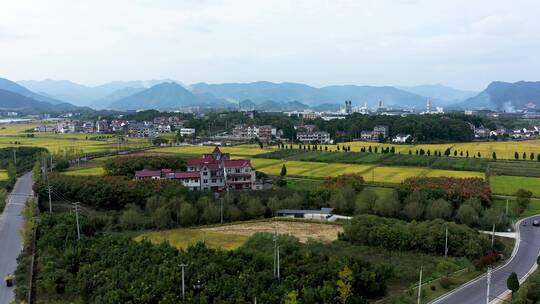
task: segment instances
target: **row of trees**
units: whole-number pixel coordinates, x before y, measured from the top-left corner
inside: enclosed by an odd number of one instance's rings
[[[151,157],[145,156],[129,156],[108,158],[104,164],[104,168],[107,175],[114,176],[124,176],[133,177],[136,171],[145,169],[150,170],[156,170],[167,169],[180,170],[182,171],[186,169],[185,164],[185,158],[178,156],[172,156],[152,155]]]
[[[466,226],[440,220],[417,222],[407,222],[395,219],[385,218],[372,215],[357,215],[349,222],[344,225],[344,232],[342,238],[355,244],[374,246],[379,246],[387,249],[398,250],[411,250],[420,251],[431,254],[444,254],[445,250],[445,242],[446,228],[448,228],[448,254],[455,256],[465,256],[471,258],[478,258],[491,251],[491,243],[488,236],[478,233],[477,231]],[[502,244],[497,244],[497,248],[501,248]]]
[[[275,277],[273,269],[273,234],[255,234],[239,250],[225,251],[210,249],[201,243],[180,251],[166,244],[157,246],[145,241],[136,242],[126,237],[103,235],[99,225],[87,218],[82,217],[83,235],[81,242],[76,242],[76,230],[73,214],[49,215],[45,214],[40,223],[37,246],[39,251],[37,284],[36,288],[41,301],[46,302],[61,299],[68,301],[92,303],[191,303],[199,301],[203,303],[296,303],[367,303],[368,298],[380,297],[385,293],[387,281],[391,273],[387,267],[374,265],[355,258],[330,258],[325,254],[299,243],[297,239],[289,236],[280,236],[277,240],[280,246],[280,279]],[[182,264],[187,264],[185,271],[185,299],[182,295]]]

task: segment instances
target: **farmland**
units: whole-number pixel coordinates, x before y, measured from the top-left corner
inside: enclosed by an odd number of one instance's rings
[[[493,176],[489,178],[492,189],[495,194],[512,195],[520,188],[526,189],[531,191],[535,197],[540,197],[540,178],[534,177],[512,176]]]
[[[8,175],[7,170],[0,170],[0,181],[4,181],[8,179]]]
[[[26,123],[24,124],[11,124],[3,125],[0,129],[0,148],[16,146],[17,147],[23,146],[40,147],[46,148],[50,152],[55,154],[72,153],[93,153],[113,151],[119,148],[123,149],[128,148],[138,148],[148,146],[149,144],[147,139],[130,139],[126,142],[119,143],[117,138],[113,135],[102,136],[101,138],[96,134],[84,134],[80,133],[76,134],[34,133],[30,134],[34,137],[29,137],[30,133],[24,131],[39,125],[36,123]]]
[[[471,158],[480,152],[481,157],[487,158],[491,158],[494,151],[499,159],[514,159],[514,153],[518,151],[520,158],[524,151],[528,157],[532,153],[536,154],[540,153],[540,140],[529,140],[527,141],[517,141],[505,142],[501,141],[485,142],[452,143],[442,144],[411,144],[397,145],[381,143],[363,142],[347,142],[338,144],[341,146],[350,146],[352,151],[358,152],[363,147],[367,148],[370,146],[373,148],[378,147],[378,149],[395,147],[396,153],[408,154],[410,149],[414,153],[419,149],[434,151],[440,151],[444,153],[446,149],[450,148],[452,156],[456,150],[457,156],[461,156],[459,152],[463,151],[465,157],[467,150]],[[337,151],[337,145],[327,145],[330,151]]]
[[[259,232],[265,232],[291,235],[297,237],[301,242],[305,242],[310,238],[328,242],[336,240],[338,233],[342,231],[341,226],[337,225],[288,221],[256,221],[244,223],[211,227],[205,227],[197,229],[177,229],[144,233],[134,238],[137,240],[145,239],[158,244],[164,241],[168,242],[175,247],[184,249],[200,241],[205,242],[209,247],[216,248],[221,248],[230,250],[238,248],[246,241],[249,236]]]

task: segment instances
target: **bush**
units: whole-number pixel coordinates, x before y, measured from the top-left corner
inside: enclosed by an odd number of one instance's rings
[[[107,175],[114,176],[124,176],[133,177],[136,171],[145,169],[152,170],[168,169],[179,170],[186,170],[184,157],[174,156],[157,156],[153,155],[152,157],[142,156],[126,156],[109,158],[105,161],[104,168]]]
[[[450,288],[452,284],[452,280],[450,278],[446,277],[442,277],[439,282],[442,288],[444,289],[448,289]]]

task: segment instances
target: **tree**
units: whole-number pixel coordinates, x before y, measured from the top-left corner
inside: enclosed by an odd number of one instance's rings
[[[283,179],[287,174],[287,169],[285,165],[284,163],[281,169],[280,175]]]
[[[492,152],[492,156],[493,160],[496,160],[497,158],[496,152],[494,152],[496,151]]]
[[[516,273],[514,272],[512,272],[509,276],[507,280],[507,288],[512,291],[512,295],[513,297],[514,293],[518,291],[520,287],[520,284]]]
[[[436,199],[438,200],[431,201],[426,209],[426,218],[430,220],[439,219],[449,219],[452,214],[452,208],[449,202],[448,202],[443,199]]]
[[[355,213],[361,213],[359,214],[366,213],[373,213],[373,208],[378,198],[378,196],[376,192],[368,188],[367,188],[358,194],[356,198]]]
[[[196,223],[197,221],[197,212],[193,205],[189,203],[182,203],[180,207],[180,211],[178,215],[178,219],[182,227],[187,227],[192,225]]]
[[[453,263],[448,260],[443,260],[437,264],[437,272],[444,274],[445,277],[448,278],[449,274],[457,268],[457,265]]]
[[[141,211],[140,207],[134,204],[130,204],[126,206],[126,209],[122,214],[119,220],[121,225],[125,228],[125,229],[130,230],[138,229],[142,227],[144,223],[144,217]]]
[[[417,201],[412,201],[414,202],[409,202],[404,208],[404,212],[408,219],[411,220],[420,220],[423,218],[424,210],[425,209],[423,204],[422,203]]]
[[[520,214],[527,209],[529,209],[532,193],[531,191],[524,189],[518,189],[514,194],[514,196],[516,196],[517,205],[518,207],[518,211]]]
[[[294,290],[290,292],[289,292],[286,297],[284,303],[287,304],[298,304],[298,291]]]
[[[518,152],[515,152],[514,155],[515,160],[518,160],[519,159],[519,155]]]
[[[526,160],[526,151],[525,153],[524,151],[522,156],[523,160]]]
[[[444,155],[447,156],[449,156],[451,152],[450,148],[447,148],[445,151]]]
[[[534,154],[532,151],[530,154],[530,160],[533,161],[534,159]]]
[[[17,170],[15,165],[13,161],[10,160],[8,164],[7,172],[8,176],[8,183],[12,185],[14,185],[17,178]]]
[[[477,223],[478,219],[478,214],[476,210],[471,206],[467,204],[462,204],[459,208],[457,212],[456,217],[459,221],[461,223],[466,225],[471,226]]]
[[[353,273],[351,269],[347,266],[345,266],[343,270],[338,273],[339,280],[336,282],[338,294],[338,298],[339,302],[345,304],[352,295],[352,291]]]

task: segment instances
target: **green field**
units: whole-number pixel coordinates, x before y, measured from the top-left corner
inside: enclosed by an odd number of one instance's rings
[[[534,177],[508,176],[490,176],[490,183],[493,193],[498,194],[508,195],[512,195],[520,188],[524,189],[529,190],[533,192],[533,196],[540,197],[540,178]]]
[[[245,145],[229,147],[225,146],[219,146],[220,150],[224,153],[230,153],[234,157],[251,157],[260,154],[269,152],[274,151],[278,147],[265,147],[261,149],[258,145],[250,144]],[[177,147],[168,147],[153,149],[151,150],[152,152],[161,153],[179,154],[190,155],[196,155],[198,156],[206,153],[210,153],[214,150],[215,146],[181,146]]]
[[[500,198],[495,198],[493,201],[493,207],[498,209],[506,213],[506,204],[508,200],[508,215],[510,218],[517,219],[526,217],[538,214],[540,214],[540,199],[532,199],[529,208],[522,213],[520,215],[517,210],[517,205],[516,200],[512,198],[508,199]]]
[[[83,167],[79,168],[73,168],[63,173],[67,175],[78,176],[98,176],[105,175],[105,170],[101,167]]]

